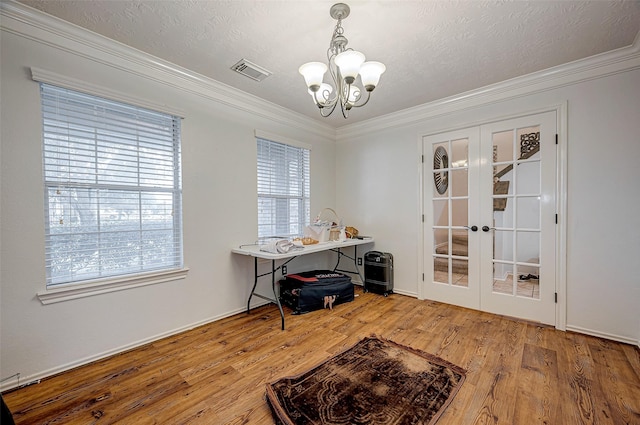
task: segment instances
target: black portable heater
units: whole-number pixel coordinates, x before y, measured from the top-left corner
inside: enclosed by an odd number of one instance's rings
[[[393,293],[393,254],[376,251],[369,251],[364,256],[364,272],[365,276],[364,289],[365,293],[369,291],[375,293],[383,294],[385,297]]]

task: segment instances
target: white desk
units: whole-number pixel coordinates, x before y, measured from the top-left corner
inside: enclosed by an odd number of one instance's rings
[[[284,313],[276,289],[276,281],[275,276],[277,271],[294,259],[300,256],[329,250],[337,253],[338,257],[337,262],[333,270],[353,274],[358,274],[364,284],[364,279],[357,262],[357,246],[374,242],[373,238],[365,239],[348,239],[344,241],[334,241],[305,246],[301,249],[293,250],[291,252],[283,254],[278,254],[261,251],[259,245],[243,245],[238,248],[232,249],[232,253],[254,257],[254,282],[252,290],[247,303],[247,313],[250,313],[250,303],[251,299],[254,295],[258,297],[274,303],[278,306],[280,312],[282,323],[282,330],[284,330]],[[273,298],[255,293],[256,288],[259,277],[271,275]],[[271,271],[260,274],[258,272],[258,259],[264,259],[271,260]],[[338,268],[342,257],[352,260],[355,270],[346,270]],[[354,255],[352,257],[342,252],[342,248],[354,246]],[[275,260],[287,260],[276,268]]]

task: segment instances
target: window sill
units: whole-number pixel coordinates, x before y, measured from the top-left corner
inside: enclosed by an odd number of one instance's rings
[[[92,283],[80,284],[70,284],[41,292],[37,293],[37,296],[43,305],[66,301],[81,298],[123,290],[144,286],[166,282],[185,278],[189,270],[188,268],[172,270],[131,276],[122,278],[99,280]]]

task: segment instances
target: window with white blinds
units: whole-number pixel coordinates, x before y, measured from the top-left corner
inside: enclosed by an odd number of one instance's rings
[[[154,271],[178,269],[183,266],[182,247],[180,145],[180,118],[170,115],[46,84],[40,83],[43,118],[43,160],[44,166],[47,287],[90,280],[139,274]]]
[[[261,239],[271,237],[281,237],[285,238],[303,235],[305,226],[309,224],[310,213],[309,150],[263,139],[257,137],[258,237]]]

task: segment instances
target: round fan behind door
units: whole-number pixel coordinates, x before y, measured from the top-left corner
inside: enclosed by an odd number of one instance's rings
[[[442,171],[438,172],[434,171],[436,170],[448,169],[448,155],[446,149],[442,146],[438,146],[434,153],[433,160],[434,178],[434,182],[437,192],[442,195],[447,191],[448,185],[448,171]]]

